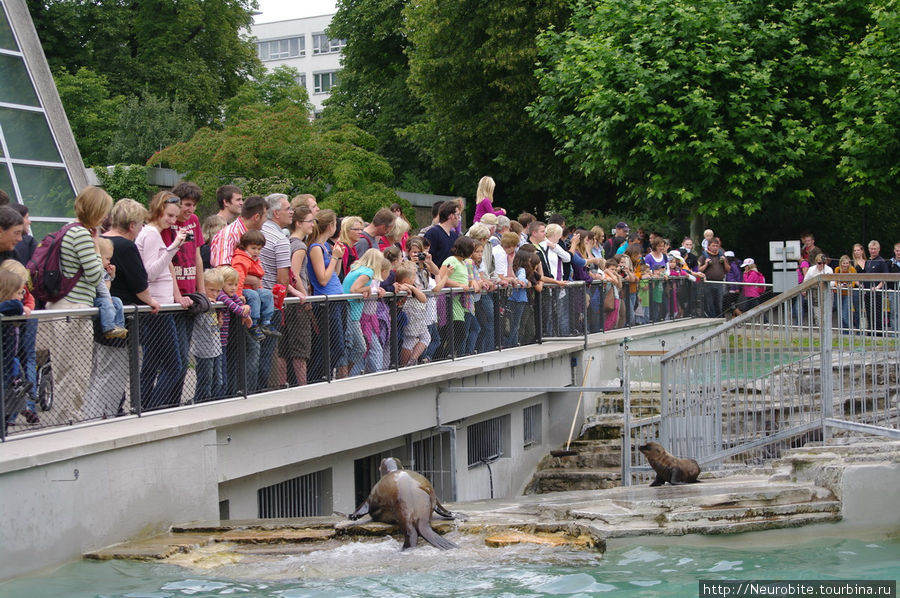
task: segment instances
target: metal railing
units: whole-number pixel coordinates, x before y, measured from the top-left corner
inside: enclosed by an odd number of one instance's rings
[[[616,328],[702,314],[703,287],[684,279],[642,281],[632,290],[626,282],[613,303],[605,300],[615,294],[611,283],[571,283],[567,288],[546,286],[543,292],[502,288],[489,293],[471,293],[456,289],[427,294],[425,305],[404,293],[387,295],[381,299],[363,299],[361,295],[311,296],[304,302],[289,297],[272,322],[281,336],[253,337],[238,317],[229,317],[223,304],[214,304],[211,312],[195,315],[177,305],[166,305],[155,315],[145,306],[125,306],[127,339],[105,339],[97,324],[97,309],[39,310],[28,316],[0,317],[2,375],[0,388],[0,439],[15,434],[204,403],[224,398],[243,397],[267,390],[310,384],[542,342],[549,338],[576,338]]]
[[[627,428],[624,459],[638,470],[637,445],[656,439],[672,454],[694,458],[705,466],[751,465],[779,455],[783,449],[834,436],[859,433],[900,438],[900,290],[900,275],[823,275],[807,282],[722,325],[661,358],[661,417],[635,421]]]

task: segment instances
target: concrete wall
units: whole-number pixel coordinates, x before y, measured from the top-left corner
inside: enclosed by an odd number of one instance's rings
[[[452,462],[442,464],[455,475],[455,501],[490,498],[492,473],[494,498],[519,494],[542,456],[564,443],[575,411],[577,392],[446,392],[447,386],[558,387],[581,383],[585,350],[584,340],[553,342],[419,367],[206,404],[61,430],[55,433],[16,437],[0,446],[0,502],[6,515],[0,522],[0,580],[75,558],[86,552],[142,534],[158,532],[177,522],[218,519],[220,501],[227,501],[230,519],[257,517],[257,489],[306,474],[327,469],[330,488],[323,489],[323,509],[350,512],[357,506],[353,461],[383,453],[406,456],[406,447],[417,434],[429,435],[439,427],[455,430],[455,445],[447,450]],[[657,336],[674,340],[698,333],[698,322],[682,322],[591,337],[586,354],[598,358],[587,383],[593,384],[615,373],[621,342],[658,344]],[[509,417],[503,457],[488,466],[467,467],[467,427],[493,417]],[[523,408],[536,404],[542,405],[541,445],[523,447]],[[583,401],[576,430],[586,409]]]

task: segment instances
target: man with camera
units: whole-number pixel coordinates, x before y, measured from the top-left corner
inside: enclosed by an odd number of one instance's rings
[[[721,241],[717,236],[708,242],[707,249],[699,260],[699,271],[704,274],[706,281],[724,281],[730,265],[721,250]],[[720,317],[722,313],[722,305],[726,286],[722,284],[710,284],[703,287],[706,317]]]
[[[168,244],[172,243],[176,234],[180,230],[187,230],[185,240],[173,258],[172,263],[174,267],[176,283],[182,296],[203,291],[203,269],[200,248],[204,242],[199,219],[195,213],[197,205],[202,197],[202,189],[193,182],[181,182],[172,189],[172,193],[181,199],[181,212],[174,227],[161,231],[162,240]]]

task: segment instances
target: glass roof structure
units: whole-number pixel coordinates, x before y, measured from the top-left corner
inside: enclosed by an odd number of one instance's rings
[[[70,219],[73,215],[72,206],[76,191],[87,185],[84,168],[24,0],[0,0],[0,188],[7,192],[12,200],[27,205],[33,221],[52,223]]]

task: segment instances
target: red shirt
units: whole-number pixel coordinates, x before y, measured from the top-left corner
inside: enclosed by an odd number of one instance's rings
[[[233,255],[231,265],[239,273],[239,279],[237,295],[242,297],[242,289],[247,288],[251,288],[244,285],[245,278],[249,275],[258,277],[260,280],[264,275],[264,270],[259,260],[254,260],[242,249],[236,248]]]
[[[178,229],[183,228],[194,234],[194,239],[190,241],[186,240],[173,257],[172,262],[175,272],[176,283],[182,295],[197,292],[197,279],[196,256],[197,249],[204,244],[201,227],[198,217],[194,214],[185,222],[175,222]],[[175,228],[161,230],[162,241],[168,246],[175,240]]]

